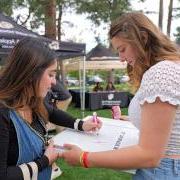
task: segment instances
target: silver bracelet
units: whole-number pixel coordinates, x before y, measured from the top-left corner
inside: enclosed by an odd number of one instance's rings
[[[80,119],[76,119],[74,123],[74,129],[77,130],[78,130],[78,126],[80,121],[82,120]]]

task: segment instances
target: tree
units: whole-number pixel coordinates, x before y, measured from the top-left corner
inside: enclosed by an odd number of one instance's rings
[[[106,23],[110,23],[116,18],[124,12],[125,12],[128,10],[130,10],[130,0],[103,0],[99,1],[95,0],[88,1],[80,0],[76,0],[76,9],[77,13],[81,14],[83,13],[87,13],[89,19],[91,19],[96,25],[100,25],[102,21]]]
[[[24,0],[0,0],[0,12],[2,12],[10,16],[13,14],[13,9],[20,7],[24,7],[25,5]]]
[[[56,38],[57,33],[56,32],[56,0],[46,0],[43,4],[44,9],[45,31],[45,36],[47,37],[55,40]]]
[[[159,19],[158,23],[159,21],[158,25],[161,30],[162,30],[163,26],[163,0],[160,0],[159,3]]]
[[[168,17],[167,30],[167,35],[170,36],[171,24],[172,18],[173,4],[173,0],[170,0],[168,13]]]
[[[62,16],[65,11],[70,7],[73,7],[75,5],[76,1],[77,0],[57,0],[57,8],[58,16],[56,20],[57,20],[57,34],[58,40],[61,40],[62,30],[62,26],[61,26],[63,22],[62,21]],[[67,21],[66,23],[68,23]]]
[[[176,43],[180,45],[180,26],[176,28],[177,33],[173,35],[176,37]],[[175,7],[177,8],[173,8],[173,10],[176,14],[173,16],[176,18],[180,18],[180,7]],[[178,0],[179,1],[180,3],[180,0]]]
[[[12,10],[13,4],[13,0],[8,0],[10,1],[5,0],[1,0],[0,3],[0,11],[8,15],[11,15],[13,11]]]
[[[75,2],[71,0],[46,0],[45,4],[44,2],[43,4],[44,8],[45,22],[45,36],[50,38],[55,39],[61,40],[61,28],[63,11],[73,3]],[[56,13],[58,10],[58,16],[57,18]]]
[[[180,18],[180,0],[177,0],[178,3],[179,1],[179,6],[177,7],[173,7],[174,17],[176,18]]]
[[[92,22],[96,25],[100,25],[101,23],[102,22],[110,24],[112,23],[112,21],[122,14],[122,13],[127,11],[130,10],[130,0],[100,0],[102,1],[94,0],[89,1],[81,0],[76,0],[76,10],[78,14],[86,13],[88,18],[92,20]],[[113,78],[114,79],[112,75],[113,74],[113,70],[112,69],[109,73],[109,77],[111,77],[111,81],[113,82]],[[97,36],[96,38],[99,42],[99,38]]]
[[[173,35],[176,37],[176,43],[180,45],[180,27],[177,27],[176,29],[177,33]]]

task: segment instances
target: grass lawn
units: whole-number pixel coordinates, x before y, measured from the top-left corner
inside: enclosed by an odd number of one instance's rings
[[[93,168],[87,169],[79,167],[73,167],[68,165],[62,160],[58,160],[57,163],[60,166],[63,173],[60,177],[56,178],[56,180],[98,180],[131,180],[131,175],[128,173],[121,172],[119,171],[107,169]],[[73,105],[68,108],[68,112],[72,115],[78,118],[81,118],[80,108],[74,108]],[[104,109],[102,110],[98,110],[96,111],[98,115],[98,116],[107,117],[111,118],[111,110],[109,109]],[[87,111],[84,112],[85,116],[90,115],[92,115],[92,111],[85,110]],[[127,114],[127,110],[125,107],[124,109],[120,109],[122,110],[122,114]]]

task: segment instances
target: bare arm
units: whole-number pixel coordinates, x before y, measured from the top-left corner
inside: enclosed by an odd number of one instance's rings
[[[163,103],[159,100],[156,100],[156,102],[151,104],[145,103],[142,107],[142,113],[141,118],[142,118],[139,143],[138,145],[113,151],[106,152],[102,153],[90,153],[88,157],[90,166],[102,167],[117,168],[123,169],[132,168],[152,167],[157,166],[160,159],[164,155],[165,147],[167,143],[170,133],[172,127],[173,121],[175,115],[176,107],[171,105],[167,103]]]
[[[142,106],[141,123],[140,137],[139,144],[137,145],[126,148],[122,148],[118,150],[115,150],[103,152],[93,152],[88,155],[88,165],[91,167],[101,167],[117,169],[124,169],[154,167],[158,165],[159,161],[162,157],[164,155],[165,147],[167,143],[170,133],[175,115],[176,107],[171,105],[167,103],[164,103],[157,99],[153,104],[146,103]],[[74,146],[70,146],[70,150],[63,154],[63,157],[71,164],[77,165],[79,162],[79,157],[81,153],[80,149]]]

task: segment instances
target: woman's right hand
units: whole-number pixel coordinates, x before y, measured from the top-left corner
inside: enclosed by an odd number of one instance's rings
[[[58,159],[59,152],[58,154],[58,152],[54,147],[52,140],[49,145],[47,147],[45,151],[44,155],[47,156],[47,157],[49,161],[49,165],[53,165],[51,164]]]

